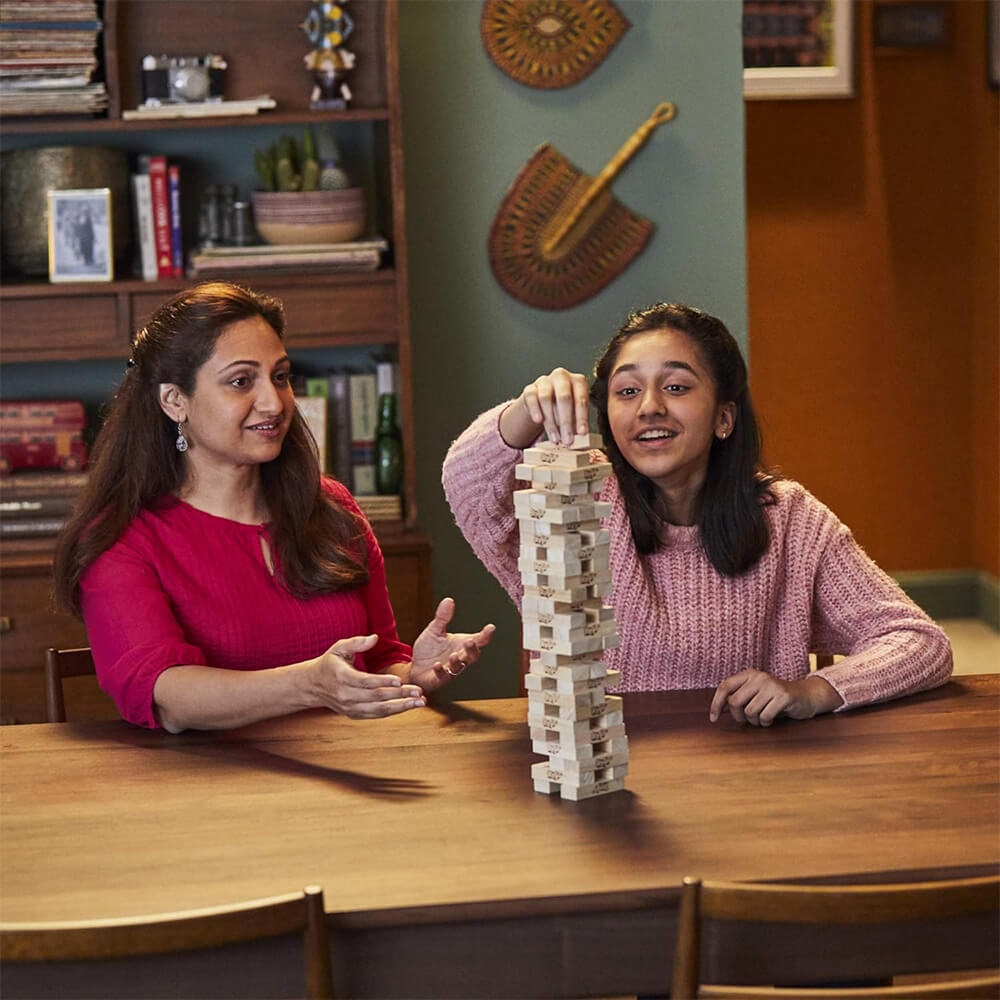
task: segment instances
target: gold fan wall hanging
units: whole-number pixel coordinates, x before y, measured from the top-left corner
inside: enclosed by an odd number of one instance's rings
[[[569,86],[584,78],[598,66],[631,25],[612,0],[486,0],[482,11],[481,32],[486,49],[494,63],[506,74],[519,82],[536,88],[553,89]]]
[[[538,309],[566,309],[594,296],[628,266],[648,240],[654,224],[616,200],[610,189],[613,180],[659,125],[671,120],[677,114],[674,104],[666,102],[658,106],[595,179],[583,173],[549,143],[541,146],[524,166],[506,194],[493,221],[488,240],[490,264],[498,283],[513,297]]]

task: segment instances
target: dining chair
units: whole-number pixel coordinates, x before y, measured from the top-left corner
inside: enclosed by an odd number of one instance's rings
[[[90,648],[55,649],[51,647],[46,650],[44,677],[45,685],[46,721],[50,723],[59,722],[66,722],[66,715],[63,686],[63,678],[95,674],[95,668]]]
[[[701,939],[705,919],[770,924],[811,924],[820,929],[838,925],[892,924],[929,919],[944,919],[1000,912],[1000,875],[922,883],[822,886],[712,881],[684,878],[673,968],[672,1000],[708,997],[717,1000],[749,1000],[753,998],[814,998],[820,1000],[889,1000],[893,998],[996,998],[1000,993],[1000,970],[970,973],[962,977],[911,985],[853,988],[785,988],[769,986],[713,985],[701,983]]]
[[[0,924],[0,959],[3,963],[114,959],[189,951],[260,940],[301,931],[303,935],[306,996],[310,1000],[330,1000],[334,994],[322,888],[308,885],[303,891],[231,905],[129,918],[88,921]]]

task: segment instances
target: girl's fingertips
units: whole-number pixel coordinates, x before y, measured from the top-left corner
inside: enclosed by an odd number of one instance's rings
[[[425,698],[414,698],[410,700],[409,705],[414,708],[419,707],[425,707],[426,703]]]

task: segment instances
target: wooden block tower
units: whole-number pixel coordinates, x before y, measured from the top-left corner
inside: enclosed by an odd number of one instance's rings
[[[605,685],[617,680],[617,672],[606,670],[602,651],[618,645],[613,610],[602,602],[610,589],[609,533],[599,525],[611,508],[593,497],[612,469],[608,462],[593,462],[589,450],[602,447],[597,435],[578,435],[568,447],[545,442],[525,451],[523,463],[517,466],[515,476],[532,486],[514,493],[520,536],[519,570],[525,587],[522,608],[523,642],[531,657],[525,684],[529,700],[528,721],[533,750],[550,758],[531,766],[536,791],[576,800],[622,790],[627,769],[628,747],[620,698],[605,694]]]

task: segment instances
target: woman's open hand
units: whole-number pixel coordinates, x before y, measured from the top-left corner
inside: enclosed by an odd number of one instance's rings
[[[576,434],[587,434],[589,430],[589,385],[586,376],[558,367],[547,375],[543,375],[525,386],[517,400],[505,409],[500,418],[499,429],[504,441],[512,448],[525,448],[534,443],[543,429],[550,440],[557,443],[570,442]]]
[[[766,728],[782,715],[795,719],[806,719],[837,708],[842,702],[841,697],[827,681],[815,674],[802,679],[789,681],[781,680],[764,671],[751,669],[743,671],[728,678],[718,685],[710,707],[710,720],[715,723],[725,709],[738,722]]]
[[[410,680],[425,691],[432,691],[440,687],[465,670],[468,665],[478,660],[481,649],[489,643],[496,628],[491,623],[485,626],[477,633],[450,633],[446,630],[455,612],[455,601],[449,597],[440,601],[433,619],[414,643]]]
[[[339,640],[312,662],[311,687],[316,703],[351,718],[377,718],[399,713],[425,704],[420,687],[413,684],[404,684],[393,674],[361,672],[353,667],[354,654],[368,651],[379,639],[375,634]]]

